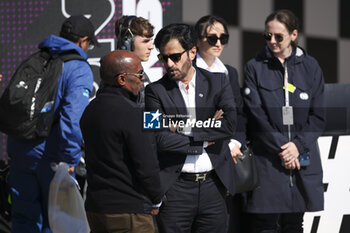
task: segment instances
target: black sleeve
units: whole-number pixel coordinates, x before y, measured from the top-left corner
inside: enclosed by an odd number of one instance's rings
[[[247,91],[243,95],[244,104],[245,104],[244,108],[248,116],[249,132],[248,132],[255,140],[260,142],[264,142],[265,149],[269,150],[273,156],[282,151],[281,150],[280,146],[285,144],[288,142],[288,138],[280,132],[278,131],[271,125],[270,120],[264,108],[259,92],[259,87],[256,80],[256,70],[254,64],[248,63],[245,67],[244,91]],[[256,126],[259,130],[259,132],[251,127]]]
[[[246,129],[247,119],[245,114],[243,110],[243,100],[241,92],[241,90],[238,79],[238,75],[237,71],[234,67],[227,65],[226,66],[227,70],[228,68],[228,74],[229,80],[232,90],[234,96],[235,104],[236,102],[237,118],[237,128],[236,132],[233,137],[233,139],[238,140],[242,145],[243,146],[245,145],[246,137]]]
[[[157,156],[157,152],[154,140],[153,135],[142,130],[142,113],[140,108],[135,108],[130,111],[128,120],[125,123],[125,135],[126,145],[134,167],[135,169],[136,176],[140,182],[146,194],[151,200],[153,204],[159,204],[163,196],[160,185],[160,178],[159,174],[160,170],[158,161]],[[135,124],[135,122],[140,122],[140,124]]]
[[[231,87],[227,79],[223,73],[219,76],[214,78],[216,82],[220,82],[220,86],[219,95],[217,99],[216,106],[215,106],[217,110],[222,109],[224,113],[222,118],[218,120],[221,122],[221,127],[217,128],[213,127],[213,128],[193,128],[194,141],[210,141],[223,140],[232,138],[235,132],[236,128],[237,120],[236,107],[232,92]]]
[[[323,73],[318,63],[314,60],[314,64],[310,67],[315,67],[313,79],[312,94],[312,98],[308,116],[307,123],[303,126],[301,131],[296,132],[295,136],[292,140],[295,144],[301,154],[309,151],[322,133],[325,127],[325,110],[324,106],[325,102],[324,91],[324,80]]]

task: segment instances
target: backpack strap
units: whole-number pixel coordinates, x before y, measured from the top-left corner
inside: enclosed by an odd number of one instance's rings
[[[62,54],[59,56],[62,61],[65,62],[72,60],[81,60],[87,62],[87,60],[85,59],[80,55],[76,53],[69,53],[65,54]]]

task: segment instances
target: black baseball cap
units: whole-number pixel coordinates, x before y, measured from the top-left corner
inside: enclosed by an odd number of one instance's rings
[[[69,37],[69,35],[75,35],[73,36],[83,37],[88,36],[88,37],[92,42],[95,46],[100,46],[94,33],[95,33],[95,29],[93,25],[89,19],[82,15],[73,15],[65,20],[62,25],[60,33],[61,36],[65,37]]]

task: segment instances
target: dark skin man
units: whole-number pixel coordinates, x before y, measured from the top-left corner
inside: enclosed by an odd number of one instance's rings
[[[115,85],[121,86],[136,95],[137,95],[140,90],[142,86],[142,82],[145,78],[143,74],[143,69],[139,57],[132,52],[127,51],[123,50],[117,50],[106,55],[101,62],[101,77],[106,84]]]
[[[112,85],[120,86],[136,95],[138,94],[144,82],[142,82],[145,78],[142,67],[140,58],[134,53],[126,50],[118,50],[112,52],[105,56],[101,62],[101,77],[104,83]],[[151,211],[151,215],[153,216],[157,215],[159,211],[159,207],[154,207]]]

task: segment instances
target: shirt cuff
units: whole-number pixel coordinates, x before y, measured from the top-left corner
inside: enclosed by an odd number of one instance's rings
[[[235,147],[236,143],[239,147],[240,149],[241,147],[241,143],[238,141],[234,139],[231,139],[229,144],[228,145],[230,150],[231,150]]]
[[[157,204],[153,204],[152,207],[153,208],[159,208],[162,204],[162,200],[161,202]]]
[[[209,142],[205,141],[203,143],[203,148],[207,148],[208,147],[208,143]]]

